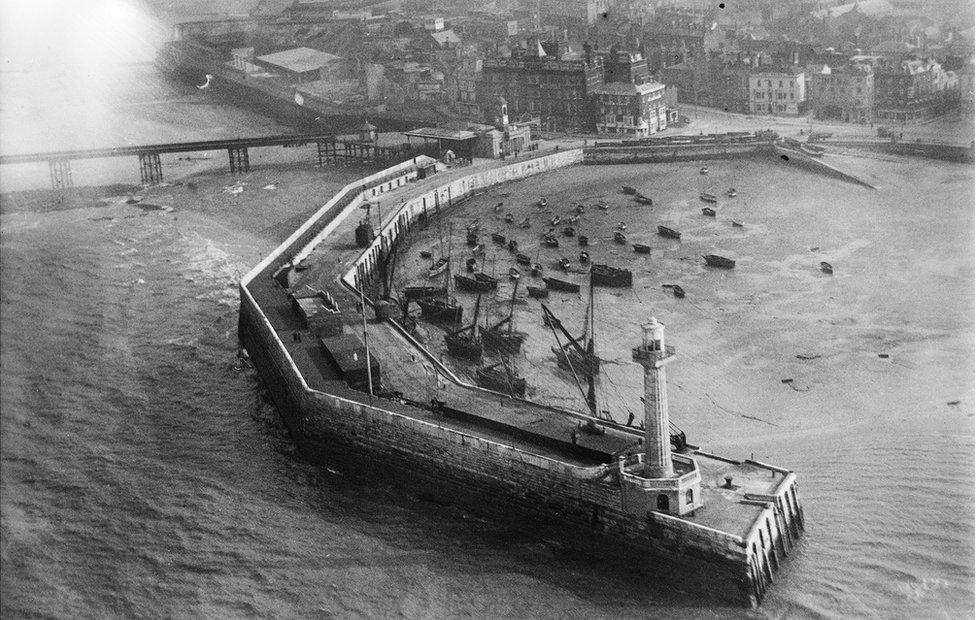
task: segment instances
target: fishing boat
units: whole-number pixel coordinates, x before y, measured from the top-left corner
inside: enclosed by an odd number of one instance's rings
[[[549,289],[558,291],[579,293],[580,289],[580,285],[577,283],[570,282],[551,277],[544,277],[543,280]]]
[[[613,236],[614,241],[619,244],[626,244],[626,236],[622,232],[618,231],[614,231]]]
[[[520,398],[524,398],[527,385],[526,380],[518,375],[510,365],[504,362],[499,362],[489,366],[479,367],[476,371],[476,382],[480,387],[497,392]]]
[[[823,261],[819,265],[821,271],[826,274],[833,275],[833,268],[831,264],[827,262]]]
[[[678,285],[674,285],[672,288],[673,295],[677,298],[685,298],[685,292],[682,287]]]
[[[681,233],[675,230],[668,227],[662,225],[658,225],[657,229],[660,236],[676,239],[681,239]]]
[[[539,207],[543,207],[543,208],[548,206],[548,201],[546,197],[541,197],[537,204],[538,204]]]
[[[520,222],[518,226],[522,229],[526,229],[530,228],[530,221],[528,217],[526,217]]]
[[[570,264],[569,258],[564,257],[560,257],[557,262],[558,266],[565,271],[569,270]]]
[[[585,207],[582,203],[578,203],[575,208],[575,210],[577,214],[581,214],[585,211]]]
[[[733,198],[737,196],[737,193],[734,187],[730,187],[726,194],[729,198]]]
[[[545,235],[543,240],[546,247],[559,247],[559,243],[558,239],[554,235],[550,233]]]
[[[579,255],[579,262],[584,265],[589,263],[590,259],[590,257],[589,253],[585,251],[581,251]]]
[[[637,193],[637,189],[631,186],[623,185],[621,189],[624,194],[633,195]]]
[[[713,194],[705,192],[701,192],[699,197],[702,201],[710,203],[717,203],[717,197]]]
[[[518,286],[518,281],[513,288],[508,315],[497,323],[482,330],[482,341],[487,348],[505,355],[513,355],[519,352],[524,341],[527,337],[526,332],[514,330],[515,315],[514,311]]]
[[[735,260],[717,255],[710,254],[708,255],[703,255],[707,265],[709,266],[730,269],[735,267]]]
[[[633,275],[631,271],[626,269],[618,268],[603,264],[592,264],[590,274],[591,286],[618,287],[632,287]]]
[[[621,231],[625,231],[627,228],[627,226],[625,222],[622,221],[617,224],[617,229]]]
[[[569,222],[569,223],[574,225],[578,223],[580,219],[580,215],[574,215],[570,217]]]
[[[472,324],[451,332],[444,336],[445,345],[449,353],[454,356],[469,360],[480,360],[483,354],[483,344],[481,339],[478,334],[477,320],[479,312],[481,300],[480,294],[475,304],[474,315]]]
[[[447,270],[449,261],[447,257],[441,257],[429,268],[428,273],[428,278],[434,278],[442,274]]]
[[[426,286],[407,286],[402,289],[401,292],[407,301],[411,301],[426,297],[441,296],[445,295],[447,291],[444,287]]]
[[[731,222],[733,227],[744,227],[744,225],[741,221],[735,220],[733,219]]]
[[[593,298],[591,287],[590,300],[584,319],[584,327],[583,334],[577,338],[572,337],[566,330],[559,319],[543,304],[543,322],[552,329],[558,343],[550,348],[556,358],[557,364],[562,368],[569,369],[576,375],[592,378],[599,374],[600,360],[595,353],[595,344],[593,336],[593,322],[592,313]],[[563,334],[568,342],[564,344],[560,343],[556,330]]]
[[[454,280],[455,286],[460,290],[476,292],[487,292],[496,289],[498,285],[498,281],[494,277],[481,273],[476,273],[471,277],[464,275],[455,275]]]
[[[475,273],[475,268],[477,264],[477,259],[473,257],[466,259],[465,265],[467,273]]]
[[[561,217],[557,216],[554,216],[554,217],[550,219],[550,225],[554,227],[558,225],[561,221]]]
[[[518,252],[519,246],[517,241],[513,239],[512,239],[508,241],[507,248],[510,252]]]
[[[422,259],[432,259],[434,253],[430,250],[423,250],[419,252]]]
[[[605,211],[609,209],[609,203],[606,201],[599,201],[595,206],[599,209]]]
[[[500,245],[505,245],[506,241],[506,237],[498,233],[492,233],[491,237],[493,242],[494,243]]]
[[[531,268],[531,275],[534,277],[539,277],[543,270],[543,266],[539,263],[534,263]]]
[[[652,198],[645,196],[639,192],[635,194],[635,200],[637,203],[652,206],[653,202]]]
[[[703,207],[702,210],[702,214],[706,216],[713,217],[717,216],[716,215],[716,210],[710,207]]]
[[[574,237],[576,234],[575,228],[572,226],[568,226],[563,229],[563,235],[567,237]]]
[[[548,298],[549,292],[545,286],[541,287],[533,286],[529,285],[527,288],[529,296],[537,299]]]
[[[578,241],[578,245],[581,247],[587,247],[588,245],[588,236],[582,235],[577,236]]]
[[[509,268],[509,278],[513,280],[517,280],[521,277],[521,273],[516,267],[513,267]]]
[[[704,166],[700,168],[700,171],[699,171],[701,175],[707,175],[709,171],[710,170],[706,167]]]
[[[642,254],[649,254],[651,250],[650,246],[646,244],[634,243],[632,246],[635,253]]]
[[[444,298],[438,297],[425,297],[417,299],[416,302],[421,308],[421,316],[431,321],[458,325],[462,319],[463,313],[463,309],[453,297],[445,296]]]
[[[526,255],[521,253],[517,253],[515,259],[517,264],[527,266],[531,266],[531,258]]]
[[[515,218],[513,214],[511,213],[507,213],[504,218],[505,223],[514,223]]]

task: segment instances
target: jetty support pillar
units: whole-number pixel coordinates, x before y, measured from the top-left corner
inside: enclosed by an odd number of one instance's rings
[[[152,185],[160,183],[163,178],[161,161],[159,153],[155,152],[148,152],[138,154],[139,161],[141,182],[146,185]]]
[[[69,189],[73,186],[73,182],[70,163],[70,160],[63,159],[49,160],[49,168],[52,186],[52,189],[58,190]]]
[[[229,163],[231,173],[243,173],[249,171],[249,157],[247,147],[238,147],[234,148],[228,148]]]

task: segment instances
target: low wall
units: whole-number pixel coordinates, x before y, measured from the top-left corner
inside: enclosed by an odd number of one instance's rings
[[[771,153],[770,143],[761,143],[731,144],[650,145],[618,146],[601,146],[584,148],[584,163],[594,165],[640,163],[655,163],[715,159],[726,159],[744,157],[752,157]]]
[[[422,217],[436,213],[457,201],[466,199],[476,192],[498,184],[521,179],[583,162],[583,149],[573,149],[522,161],[472,174],[441,185],[430,191],[407,201],[397,209],[396,214],[385,226],[370,246],[363,252],[343,278],[347,286],[357,290],[360,284],[376,275],[377,261],[383,252]]]
[[[826,146],[848,148],[900,155],[969,163],[974,163],[974,150],[972,146],[952,145],[948,144],[882,140],[836,140],[832,139],[817,143]]]

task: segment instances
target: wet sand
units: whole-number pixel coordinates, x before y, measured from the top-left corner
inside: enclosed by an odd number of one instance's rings
[[[672,415],[696,443],[725,445],[784,433],[815,432],[825,423],[866,424],[884,418],[894,405],[919,410],[959,399],[972,411],[972,170],[966,166],[892,158],[835,157],[831,162],[868,178],[879,187],[877,192],[767,161],[707,162],[710,172],[702,177],[697,163],[572,168],[495,189],[453,209],[441,228],[444,235],[453,227],[451,250],[455,273],[471,253],[464,239],[466,225],[477,221],[488,251],[483,268],[502,282],[489,310],[497,321],[506,311],[512,285],[506,274],[515,256],[489,240],[493,231],[518,240],[520,251],[543,263],[547,274],[584,284],[581,295],[551,292],[547,304],[573,333],[581,329],[587,296],[576,239],[560,236],[560,248],[538,248],[551,216],[569,217],[578,201],[586,206],[577,228],[589,237],[592,261],[632,269],[635,279],[633,289],[595,289],[597,352],[606,362],[599,383],[599,406],[621,422],[632,412],[640,418],[641,373],[629,358],[641,322],[654,315],[668,326],[668,341],[677,347],[679,359],[670,372]],[[549,348],[555,341],[542,323],[538,300],[516,305],[517,328],[531,333],[517,367],[530,383],[530,398],[580,409],[584,404],[571,374],[558,369]],[[437,226],[432,225],[415,240],[400,268],[399,284],[426,282],[420,250],[439,246]],[[738,261],[733,271],[706,267],[701,254],[722,254]],[[715,219],[701,215],[701,189],[721,195]],[[654,207],[641,206],[619,191],[625,183],[654,198]],[[627,224],[627,245],[614,244],[611,232],[619,221]],[[656,225],[664,224],[683,232],[680,241],[657,236]],[[433,327],[426,330],[432,348],[444,354],[440,330]],[[532,222],[528,231],[502,221],[507,212]],[[680,283],[688,297],[676,300],[664,283]],[[563,277],[553,263],[563,255],[574,263]],[[456,292],[470,314],[476,294]],[[650,255],[634,254],[631,242],[650,244]],[[821,260],[834,264],[833,277],[819,271]],[[731,183],[739,190],[736,199],[723,196]],[[548,197],[549,209],[535,206],[541,194]],[[603,212],[592,205],[606,199],[611,207]],[[542,285],[526,273],[521,282]],[[744,222],[742,229],[730,225],[733,218]]]

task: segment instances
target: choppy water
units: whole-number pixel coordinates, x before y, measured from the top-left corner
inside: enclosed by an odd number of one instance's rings
[[[418,500],[376,480],[368,482],[307,463],[297,454],[253,375],[236,357],[236,282],[272,245],[198,214],[113,206],[44,214],[5,215],[0,226],[0,340],[0,430],[3,442],[0,473],[0,603],[4,617],[318,615],[348,617],[692,616],[971,617],[973,596],[973,452],[972,385],[957,390],[956,379],[972,366],[971,353],[959,355],[959,345],[921,347],[910,363],[923,370],[927,386],[943,374],[962,407],[905,408],[883,374],[876,373],[877,388],[828,398],[824,417],[781,429],[730,425],[729,435],[710,445],[741,456],[761,445],[763,458],[797,469],[809,533],[758,613],[698,606],[694,594],[657,588],[623,566],[593,559],[569,545]],[[139,118],[145,131],[177,136],[212,127],[225,109],[200,105],[189,123],[173,110]],[[926,285],[927,320],[947,330],[958,315],[958,294],[940,317],[937,286]],[[859,300],[883,315],[890,300],[881,292]],[[902,242],[926,248],[947,237],[927,230],[924,237]],[[944,274],[950,284],[971,276],[971,264]],[[945,180],[971,192],[972,173]],[[970,248],[943,248],[948,255],[972,253]],[[810,406],[786,412],[806,416]]]

